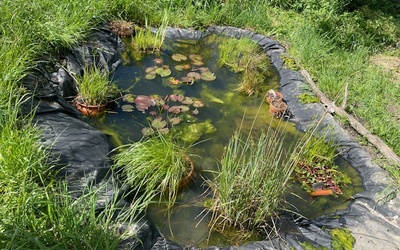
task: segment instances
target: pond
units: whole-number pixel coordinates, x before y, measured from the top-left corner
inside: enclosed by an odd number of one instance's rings
[[[115,146],[138,141],[148,132],[155,117],[163,116],[163,120],[169,123],[163,126],[185,138],[188,143],[194,143],[189,150],[194,156],[196,178],[181,193],[169,217],[165,206],[159,205],[151,206],[148,210],[149,216],[166,237],[182,244],[203,247],[210,245],[230,245],[243,243],[234,240],[227,234],[210,233],[208,226],[210,215],[205,213],[207,198],[207,189],[204,185],[204,180],[213,178],[212,170],[217,172],[224,148],[232,135],[239,128],[246,132],[252,131],[254,138],[269,126],[276,127],[285,123],[286,135],[284,144],[289,150],[303,134],[297,131],[293,124],[275,118],[268,112],[268,104],[263,99],[263,95],[250,96],[240,93],[236,90],[241,80],[240,75],[232,71],[229,67],[221,65],[219,61],[219,45],[228,39],[212,35],[200,40],[165,41],[162,52],[155,54],[144,54],[138,55],[128,48],[123,55],[124,64],[118,67],[112,78],[127,95],[119,100],[117,105],[105,115],[97,118],[88,118],[88,122],[100,130],[112,135]],[[343,189],[344,196],[312,197],[297,184],[293,185],[285,200],[293,206],[288,208],[307,217],[312,218],[333,212],[348,205],[348,198],[361,190],[361,180],[354,169],[341,158],[336,158],[339,170],[348,175],[353,182]],[[174,80],[183,78],[191,71],[200,73],[205,70],[216,78],[197,79],[175,85]],[[277,89],[279,78],[273,67],[269,66],[268,78],[264,82],[264,90]],[[139,96],[150,97],[163,103],[159,105],[140,108],[132,103],[134,98]],[[155,67],[171,70],[164,73],[151,73],[155,76],[147,76]],[[180,107],[163,113],[161,106],[166,105],[164,112],[175,106]],[[129,48],[130,40],[126,38],[125,42]],[[183,55],[181,62],[178,55]],[[189,104],[183,105],[185,99]],[[201,124],[198,128],[193,124]]]

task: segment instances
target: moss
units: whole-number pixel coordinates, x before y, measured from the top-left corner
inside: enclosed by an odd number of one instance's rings
[[[298,64],[296,63],[295,59],[286,54],[281,54],[281,56],[280,56],[284,64],[284,66],[285,68],[290,69],[296,71],[300,70],[300,68]]]
[[[326,250],[329,248],[323,247],[318,247],[312,244],[313,243],[306,242],[302,242],[301,245],[304,249],[305,250]]]
[[[336,228],[332,230],[331,229],[330,234],[332,238],[332,249],[339,250],[349,250],[353,249],[353,246],[355,242],[355,238],[351,235],[351,231],[345,228],[342,229]]]
[[[191,144],[199,140],[203,134],[208,134],[213,133],[217,130],[213,124],[212,124],[210,119],[208,119],[204,122],[200,123],[194,123],[187,126],[179,133],[178,137],[183,141],[186,143]]]
[[[301,103],[305,104],[314,103],[318,103],[320,102],[319,98],[313,95],[311,95],[307,93],[303,93],[298,96],[298,97]]]

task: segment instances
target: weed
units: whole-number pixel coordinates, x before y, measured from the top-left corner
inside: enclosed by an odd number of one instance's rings
[[[311,95],[307,93],[303,93],[298,96],[298,97],[301,103],[305,104],[314,103],[318,103],[320,102],[319,98],[313,95]]]
[[[266,54],[262,52],[258,45],[249,39],[244,38],[239,40],[231,38],[232,39],[227,39],[219,44],[220,53],[219,62],[220,65],[226,65],[235,72],[242,73],[242,78],[237,88],[237,90],[250,96],[256,94],[265,93],[266,84],[264,84],[266,78],[270,76],[272,72],[271,72],[269,60]]]

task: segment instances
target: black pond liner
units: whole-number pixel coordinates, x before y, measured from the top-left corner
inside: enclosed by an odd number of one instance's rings
[[[73,196],[79,197],[88,186],[102,188],[98,206],[99,210],[114,197],[124,191],[110,174],[110,163],[107,157],[112,148],[108,136],[98,131],[83,121],[80,114],[68,101],[76,94],[74,83],[69,73],[82,74],[84,62],[90,64],[95,63],[113,71],[121,62],[120,56],[125,47],[121,39],[105,28],[99,28],[90,35],[87,41],[71,50],[65,51],[58,59],[46,58],[48,63],[40,63],[36,69],[24,79],[25,86],[35,94],[22,106],[25,111],[35,110],[35,120],[42,132],[42,144],[50,147],[51,159],[57,162],[58,177],[68,181]],[[328,114],[323,119],[319,129],[329,126],[332,132],[329,139],[339,144],[340,155],[352,165],[361,175],[365,191],[357,194],[347,209],[309,220],[284,216],[279,219],[280,236],[270,240],[251,242],[243,246],[218,247],[212,246],[207,249],[290,249],[303,249],[299,243],[305,241],[315,245],[330,248],[332,240],[328,229],[339,228],[348,228],[356,240],[355,249],[400,249],[400,205],[399,198],[390,197],[395,191],[390,187],[391,179],[385,171],[371,161],[370,155]],[[279,73],[280,79],[280,89],[293,115],[290,121],[295,123],[300,131],[306,131],[311,128],[315,120],[324,116],[325,108],[321,103],[301,104],[296,96],[308,91],[307,84],[300,73],[286,68],[281,58],[286,52],[283,46],[270,38],[251,31],[237,28],[216,26],[203,31],[185,29],[167,28],[166,37],[172,39],[199,39],[210,34],[223,35],[240,39],[247,36],[262,47]],[[139,227],[138,238],[126,239],[118,249],[183,249],[185,246],[169,241],[150,223],[144,219],[131,225],[126,224],[121,226],[121,231]],[[120,201],[121,210],[130,208],[126,202]]]

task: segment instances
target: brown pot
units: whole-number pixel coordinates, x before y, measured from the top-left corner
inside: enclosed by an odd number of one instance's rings
[[[188,164],[189,164],[190,170],[188,174],[182,178],[179,184],[179,189],[183,189],[184,188],[192,181],[195,176],[194,168],[194,164],[192,160],[187,156],[186,155],[185,159]]]
[[[267,93],[265,97],[267,101],[267,102],[271,104],[273,101],[282,102],[283,96],[284,95],[280,92],[276,91],[273,92],[277,95],[274,96],[269,93]]]
[[[98,115],[102,112],[105,111],[108,105],[108,103],[103,104],[99,105],[91,105],[84,103],[78,98],[77,97],[74,101],[74,104],[79,111],[84,115],[89,116],[94,116]]]
[[[269,110],[270,114],[278,118],[279,118],[284,114],[288,107],[286,103],[281,101],[274,101],[270,103]]]

